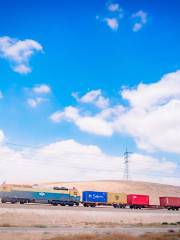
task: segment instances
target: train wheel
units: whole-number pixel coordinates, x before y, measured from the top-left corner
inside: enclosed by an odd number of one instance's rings
[[[58,203],[56,201],[52,201],[51,204],[54,206],[58,206]]]
[[[96,204],[91,204],[90,207],[96,207]]]
[[[51,204],[54,206],[58,206],[58,204],[56,203]]]
[[[85,203],[82,205],[85,207],[89,207],[89,204]]]
[[[68,206],[72,207],[73,205],[74,207],[74,203],[69,203]]]

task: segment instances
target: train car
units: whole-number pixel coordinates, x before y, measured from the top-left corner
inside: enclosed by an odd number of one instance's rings
[[[160,197],[159,199],[160,203],[160,206],[169,210],[176,210],[178,211],[180,207],[180,198],[178,197]]]
[[[128,206],[132,209],[139,209],[144,208],[149,206],[149,195],[144,195],[134,194],[130,194],[128,195],[127,196],[127,202]]]
[[[119,193],[107,192],[107,205],[111,205],[115,208],[125,208],[127,204],[127,194],[123,193]]]
[[[106,205],[107,203],[107,192],[103,192],[91,191],[84,191],[82,194],[82,202],[85,208],[86,207],[95,207],[97,205]]]
[[[20,202],[21,204],[28,203],[46,203],[54,205],[59,205],[66,206],[64,205],[72,206],[76,205],[78,206],[80,202],[80,196],[78,192],[75,188],[71,189],[63,188],[45,189],[29,187],[3,186],[0,189],[0,194],[1,202],[3,203],[7,202],[14,203]]]

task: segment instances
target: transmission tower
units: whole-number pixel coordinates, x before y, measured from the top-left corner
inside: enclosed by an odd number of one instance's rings
[[[125,180],[129,180],[129,155],[133,152],[129,152],[127,148],[126,149],[124,153],[124,178]]]

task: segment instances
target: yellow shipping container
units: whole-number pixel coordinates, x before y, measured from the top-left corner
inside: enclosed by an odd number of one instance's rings
[[[127,194],[123,193],[116,193],[108,192],[107,196],[108,204],[123,204],[121,205],[127,204]]]

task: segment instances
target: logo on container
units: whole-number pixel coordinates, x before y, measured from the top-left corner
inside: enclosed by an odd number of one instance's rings
[[[39,195],[41,196],[45,196],[45,193],[44,192],[40,192]]]

